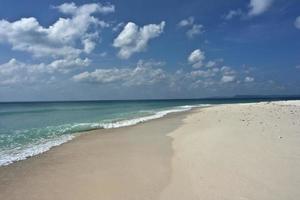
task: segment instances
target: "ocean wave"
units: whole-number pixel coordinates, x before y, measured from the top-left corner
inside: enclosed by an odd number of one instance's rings
[[[0,152],[0,166],[5,166],[17,161],[24,160],[29,157],[31,157],[45,152],[56,146],[58,146],[69,141],[75,137],[74,135],[65,135],[61,136],[56,138],[56,139],[41,141],[39,143],[35,144],[28,145],[22,148],[18,147],[8,150],[4,150]]]
[[[102,127],[106,129],[113,128],[117,128],[129,126],[144,122],[151,120],[158,119],[163,117],[166,115],[171,113],[182,112],[190,110],[193,108],[200,107],[206,107],[211,105],[209,104],[204,104],[200,105],[193,105],[179,106],[175,108],[167,110],[159,111],[155,113],[152,115],[142,117],[131,119],[119,121],[111,123],[104,123],[103,122]]]
[[[103,129],[118,128],[135,125],[139,123],[161,118],[171,113],[174,113],[187,111],[197,107],[204,107],[211,106],[208,104],[203,104],[199,105],[191,105],[179,106],[163,110],[155,111],[140,111],[150,115],[138,117],[130,119],[116,119],[113,121],[109,121],[97,123],[83,123],[69,124],[53,127],[46,127],[42,129],[38,129],[33,131],[26,130],[13,136],[8,137],[4,138],[1,134],[2,145],[6,148],[0,150],[0,166],[8,165],[16,161],[20,161],[32,156],[40,154],[49,150],[53,147],[58,146],[73,139],[76,135],[76,133],[98,129]],[[18,144],[14,146],[9,145],[5,147],[5,144],[11,144],[12,141],[19,141],[27,137],[33,138],[26,144]]]

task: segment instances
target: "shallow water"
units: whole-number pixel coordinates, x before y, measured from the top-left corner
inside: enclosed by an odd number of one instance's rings
[[[44,152],[73,138],[81,132],[95,129],[106,128],[114,128],[133,125],[142,122],[162,117],[169,113],[186,111],[194,107],[199,107],[208,106],[214,104],[249,102],[255,102],[263,100],[261,99],[214,99],[210,100],[164,100],[118,101],[92,101],[70,102],[36,102],[14,103],[0,103],[0,165],[7,165],[15,161],[24,159],[31,156]]]

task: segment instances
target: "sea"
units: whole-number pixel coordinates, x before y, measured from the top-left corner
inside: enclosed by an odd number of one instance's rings
[[[163,117],[170,113],[183,112],[191,109],[197,107],[199,108],[221,104],[236,103],[245,103],[265,101],[268,99],[262,98],[225,98],[227,99],[218,98],[216,99],[191,99],[169,100],[123,100],[111,101],[107,100],[103,101],[76,101],[54,102],[6,102],[0,103],[0,166],[8,165],[16,161],[23,160],[27,158],[47,151],[53,147],[60,145],[68,141],[81,134],[85,134],[88,130],[117,128],[134,125],[136,124]],[[281,98],[271,100],[287,100]]]

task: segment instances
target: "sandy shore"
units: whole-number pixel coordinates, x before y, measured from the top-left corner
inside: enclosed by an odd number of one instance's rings
[[[105,130],[97,130],[79,137],[68,143],[55,148],[41,155],[0,168],[0,199],[8,200],[13,199],[32,200],[55,199],[74,200],[78,199],[131,200],[150,200],[154,199],[167,200],[197,199],[214,200],[224,199],[233,200],[259,199],[268,200],[291,200],[300,198],[300,101],[291,101],[287,102],[223,105],[199,109],[184,113],[170,115],[164,118],[125,128]]]

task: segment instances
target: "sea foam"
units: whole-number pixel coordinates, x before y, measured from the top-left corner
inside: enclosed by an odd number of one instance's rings
[[[24,159],[40,154],[49,150],[53,147],[58,146],[71,140],[78,135],[80,132],[103,128],[104,129],[117,128],[129,126],[155,119],[161,118],[171,113],[182,112],[190,110],[196,107],[204,107],[211,106],[208,104],[202,104],[200,105],[193,105],[179,106],[171,108],[164,110],[157,111],[150,115],[135,118],[131,119],[120,120],[112,122],[90,123],[80,123],[63,125],[58,127],[48,127],[44,128],[50,131],[55,132],[55,137],[50,138],[46,139],[40,139],[30,144],[23,146],[17,146],[13,148],[5,149],[0,150],[0,166],[8,165],[16,161],[24,160]]]

